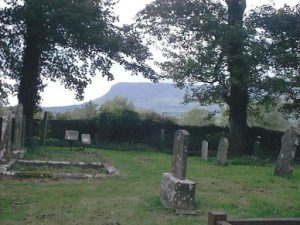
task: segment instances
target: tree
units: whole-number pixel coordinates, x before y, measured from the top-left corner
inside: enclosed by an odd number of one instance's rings
[[[197,0],[156,0],[139,13],[137,20],[137,25],[146,36],[150,37],[148,44],[153,44],[162,50],[164,62],[157,62],[162,72],[158,77],[172,79],[180,88],[190,87],[187,93],[186,101],[197,101],[202,104],[219,103],[225,103],[229,106],[230,154],[241,154],[246,153],[247,112],[250,101],[258,101],[272,95],[272,89],[277,80],[270,76],[269,70],[272,63],[268,56],[272,54],[270,50],[270,41],[266,38],[259,38],[259,30],[255,23],[249,22],[254,13],[245,15],[246,0],[228,0],[224,1],[212,0],[201,1]],[[269,37],[263,29],[261,36]],[[205,83],[200,88],[195,85]]]
[[[290,126],[289,122],[279,110],[281,104],[278,103],[277,105],[251,105],[250,114],[249,112],[248,122],[249,126],[256,127],[262,127],[266,129],[273,130],[284,131]]]
[[[262,31],[257,33],[257,37],[269,42],[268,49],[271,64],[273,69],[272,71],[276,78],[275,80],[266,85],[272,86],[272,92],[276,94],[285,102],[281,110],[287,114],[294,113],[298,118],[300,115],[300,97],[299,93],[300,87],[300,4],[297,4],[294,8],[286,5],[282,8],[276,11],[273,7],[267,6],[254,10],[253,10],[247,22]]]
[[[135,110],[135,106],[134,106],[133,102],[129,101],[127,98],[120,96],[116,96],[111,100],[109,100],[102,104],[100,108],[100,112],[106,111],[113,112],[119,110],[128,110],[133,111]]]
[[[100,108],[99,113],[96,118],[96,123],[98,131],[99,138],[110,141],[120,142],[134,142],[140,139],[141,131],[141,122],[139,114],[134,110],[134,104],[123,97],[117,96],[112,100],[110,100],[104,103]]]
[[[213,125],[215,122],[215,114],[205,109],[201,109],[195,108],[197,109],[192,109],[183,115],[181,119],[180,117],[179,123],[180,125],[195,126],[204,126]]]
[[[142,72],[151,76],[152,70],[143,63],[149,56],[149,51],[142,45],[139,37],[131,26],[118,27],[115,24],[118,19],[112,12],[116,0],[22,0],[5,0],[7,6],[0,10],[1,47],[0,54],[1,76],[8,76],[18,82],[18,100],[24,107],[24,113],[27,117],[27,141],[30,141],[33,115],[40,100],[40,94],[45,86],[44,80],[61,81],[67,89],[72,89],[76,91],[76,98],[82,99],[85,86],[91,82],[90,77],[95,76],[98,71],[109,80],[113,79],[110,69],[113,63],[119,63],[135,74]]]
[[[93,103],[91,102],[93,101],[90,101],[88,102],[83,105],[83,110],[82,108],[84,119],[91,119],[96,117],[97,111],[97,105]]]

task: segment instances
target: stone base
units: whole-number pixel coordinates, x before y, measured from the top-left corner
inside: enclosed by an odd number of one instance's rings
[[[167,208],[171,208],[176,209],[178,213],[181,212],[186,212],[183,214],[194,214],[195,212],[195,189],[196,185],[194,182],[187,180],[182,180],[178,179],[175,177],[170,173],[164,173],[161,185],[161,189],[160,198],[163,205]]]

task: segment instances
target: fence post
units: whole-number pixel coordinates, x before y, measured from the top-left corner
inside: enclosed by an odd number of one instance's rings
[[[224,212],[218,211],[212,211],[208,213],[208,225],[217,225],[217,222],[220,221],[227,221],[227,216]]]

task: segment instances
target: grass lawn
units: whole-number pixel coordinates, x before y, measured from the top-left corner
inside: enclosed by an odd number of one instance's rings
[[[255,166],[237,165],[221,166],[215,165],[213,161],[205,162],[198,157],[189,157],[188,162],[187,177],[197,183],[196,196],[197,206],[200,212],[197,216],[183,216],[175,215],[173,210],[164,209],[159,200],[160,184],[162,173],[170,171],[171,155],[153,152],[123,151],[92,149],[88,149],[84,152],[75,150],[71,152],[66,148],[50,147],[46,148],[37,148],[26,156],[27,159],[42,159],[84,161],[98,161],[104,159],[121,171],[121,175],[116,177],[109,177],[97,180],[81,180],[61,179],[57,180],[45,179],[26,179],[0,178],[0,225],[17,224],[81,224],[89,224],[152,225],[200,225],[207,225],[207,211],[221,210],[234,217],[300,217],[300,168],[299,164],[290,178],[273,177],[274,164],[270,164]]]

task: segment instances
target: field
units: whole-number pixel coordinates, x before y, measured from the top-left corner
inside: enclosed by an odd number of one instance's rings
[[[298,164],[292,176],[288,178],[274,177],[273,172],[275,163],[244,165],[243,161],[230,164],[226,166],[218,166],[212,161],[204,162],[198,157],[189,157],[188,164],[187,177],[197,183],[196,196],[197,205],[199,213],[195,216],[184,216],[176,215],[173,210],[165,209],[161,204],[159,198],[160,184],[162,173],[170,171],[171,155],[150,151],[127,151],[95,149],[87,149],[83,152],[76,149],[70,152],[68,148],[46,147],[48,148],[36,148],[26,155],[26,159],[42,159],[82,161],[96,161],[103,160],[111,164],[122,172],[119,176],[105,178],[94,180],[50,179],[32,179],[0,178],[0,225],[17,224],[60,224],[141,225],[207,225],[207,211],[221,210],[234,217],[300,217],[300,165]]]

